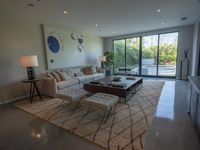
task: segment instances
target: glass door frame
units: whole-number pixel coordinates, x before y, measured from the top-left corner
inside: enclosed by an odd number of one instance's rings
[[[112,40],[113,54],[114,52],[114,41],[119,40],[125,40],[125,46],[124,44],[125,54],[125,60],[124,65],[126,70],[126,40],[132,38],[139,38],[140,41],[139,46],[139,74],[134,74],[134,76],[146,77],[161,78],[174,78],[172,79],[176,78],[177,72],[177,64],[178,58],[179,42],[179,31],[172,31],[170,32],[162,32],[158,33],[146,34],[138,36],[127,37],[123,38],[117,38]],[[169,34],[171,33],[178,33],[177,50],[176,55],[177,53],[176,58],[176,71],[175,76],[166,76],[158,75],[159,63],[159,59],[160,43],[160,35],[165,34]],[[150,36],[153,35],[158,35],[158,39],[157,52],[157,60],[156,71],[156,75],[142,75],[142,37],[145,36]],[[116,75],[118,74],[115,74],[114,70],[115,66],[113,61],[113,74]]]

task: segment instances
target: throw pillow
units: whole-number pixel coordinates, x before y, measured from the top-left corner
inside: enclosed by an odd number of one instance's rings
[[[70,68],[71,69],[67,68],[69,69],[63,70],[69,77],[74,77],[74,73],[72,69]]]
[[[55,79],[52,75],[53,74],[47,73],[46,76],[50,78],[54,78]]]
[[[63,77],[63,80],[67,80],[71,79],[71,77],[67,75],[68,74],[64,71],[62,70],[60,71]]]
[[[56,72],[62,81],[66,80],[65,79],[62,72],[58,70],[57,72],[56,70]]]
[[[53,71],[52,73],[51,71],[51,74],[56,80],[58,82],[62,81],[57,73]]]
[[[89,75],[93,74],[92,67],[93,66],[87,66],[83,68],[83,72],[85,75]]]

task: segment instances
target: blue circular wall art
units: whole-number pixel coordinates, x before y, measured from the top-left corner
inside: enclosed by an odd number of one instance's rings
[[[60,45],[59,40],[55,37],[51,35],[52,36],[48,36],[47,40],[49,49],[52,51],[50,52],[57,53],[60,51]]]

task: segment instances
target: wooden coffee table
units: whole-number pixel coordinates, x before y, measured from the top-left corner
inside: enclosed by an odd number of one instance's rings
[[[84,90],[86,90],[93,93],[98,93],[98,92],[111,94],[116,95],[120,97],[125,99],[125,103],[126,102],[129,100],[128,97],[130,94],[136,93],[136,90],[138,86],[142,86],[143,80],[143,78],[139,77],[121,76],[120,75],[121,79],[120,81],[113,81],[113,77],[111,75],[110,77],[106,77],[102,79],[96,81],[98,82],[91,82],[83,84]],[[127,86],[122,87],[118,87],[113,85],[115,83],[122,83],[126,85]],[[134,78],[134,80],[132,79],[126,79],[129,78]]]

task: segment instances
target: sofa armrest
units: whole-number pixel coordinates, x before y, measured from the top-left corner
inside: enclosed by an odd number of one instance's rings
[[[46,77],[41,78],[43,79],[43,94],[47,96],[56,97],[57,87],[56,82],[54,78]]]

